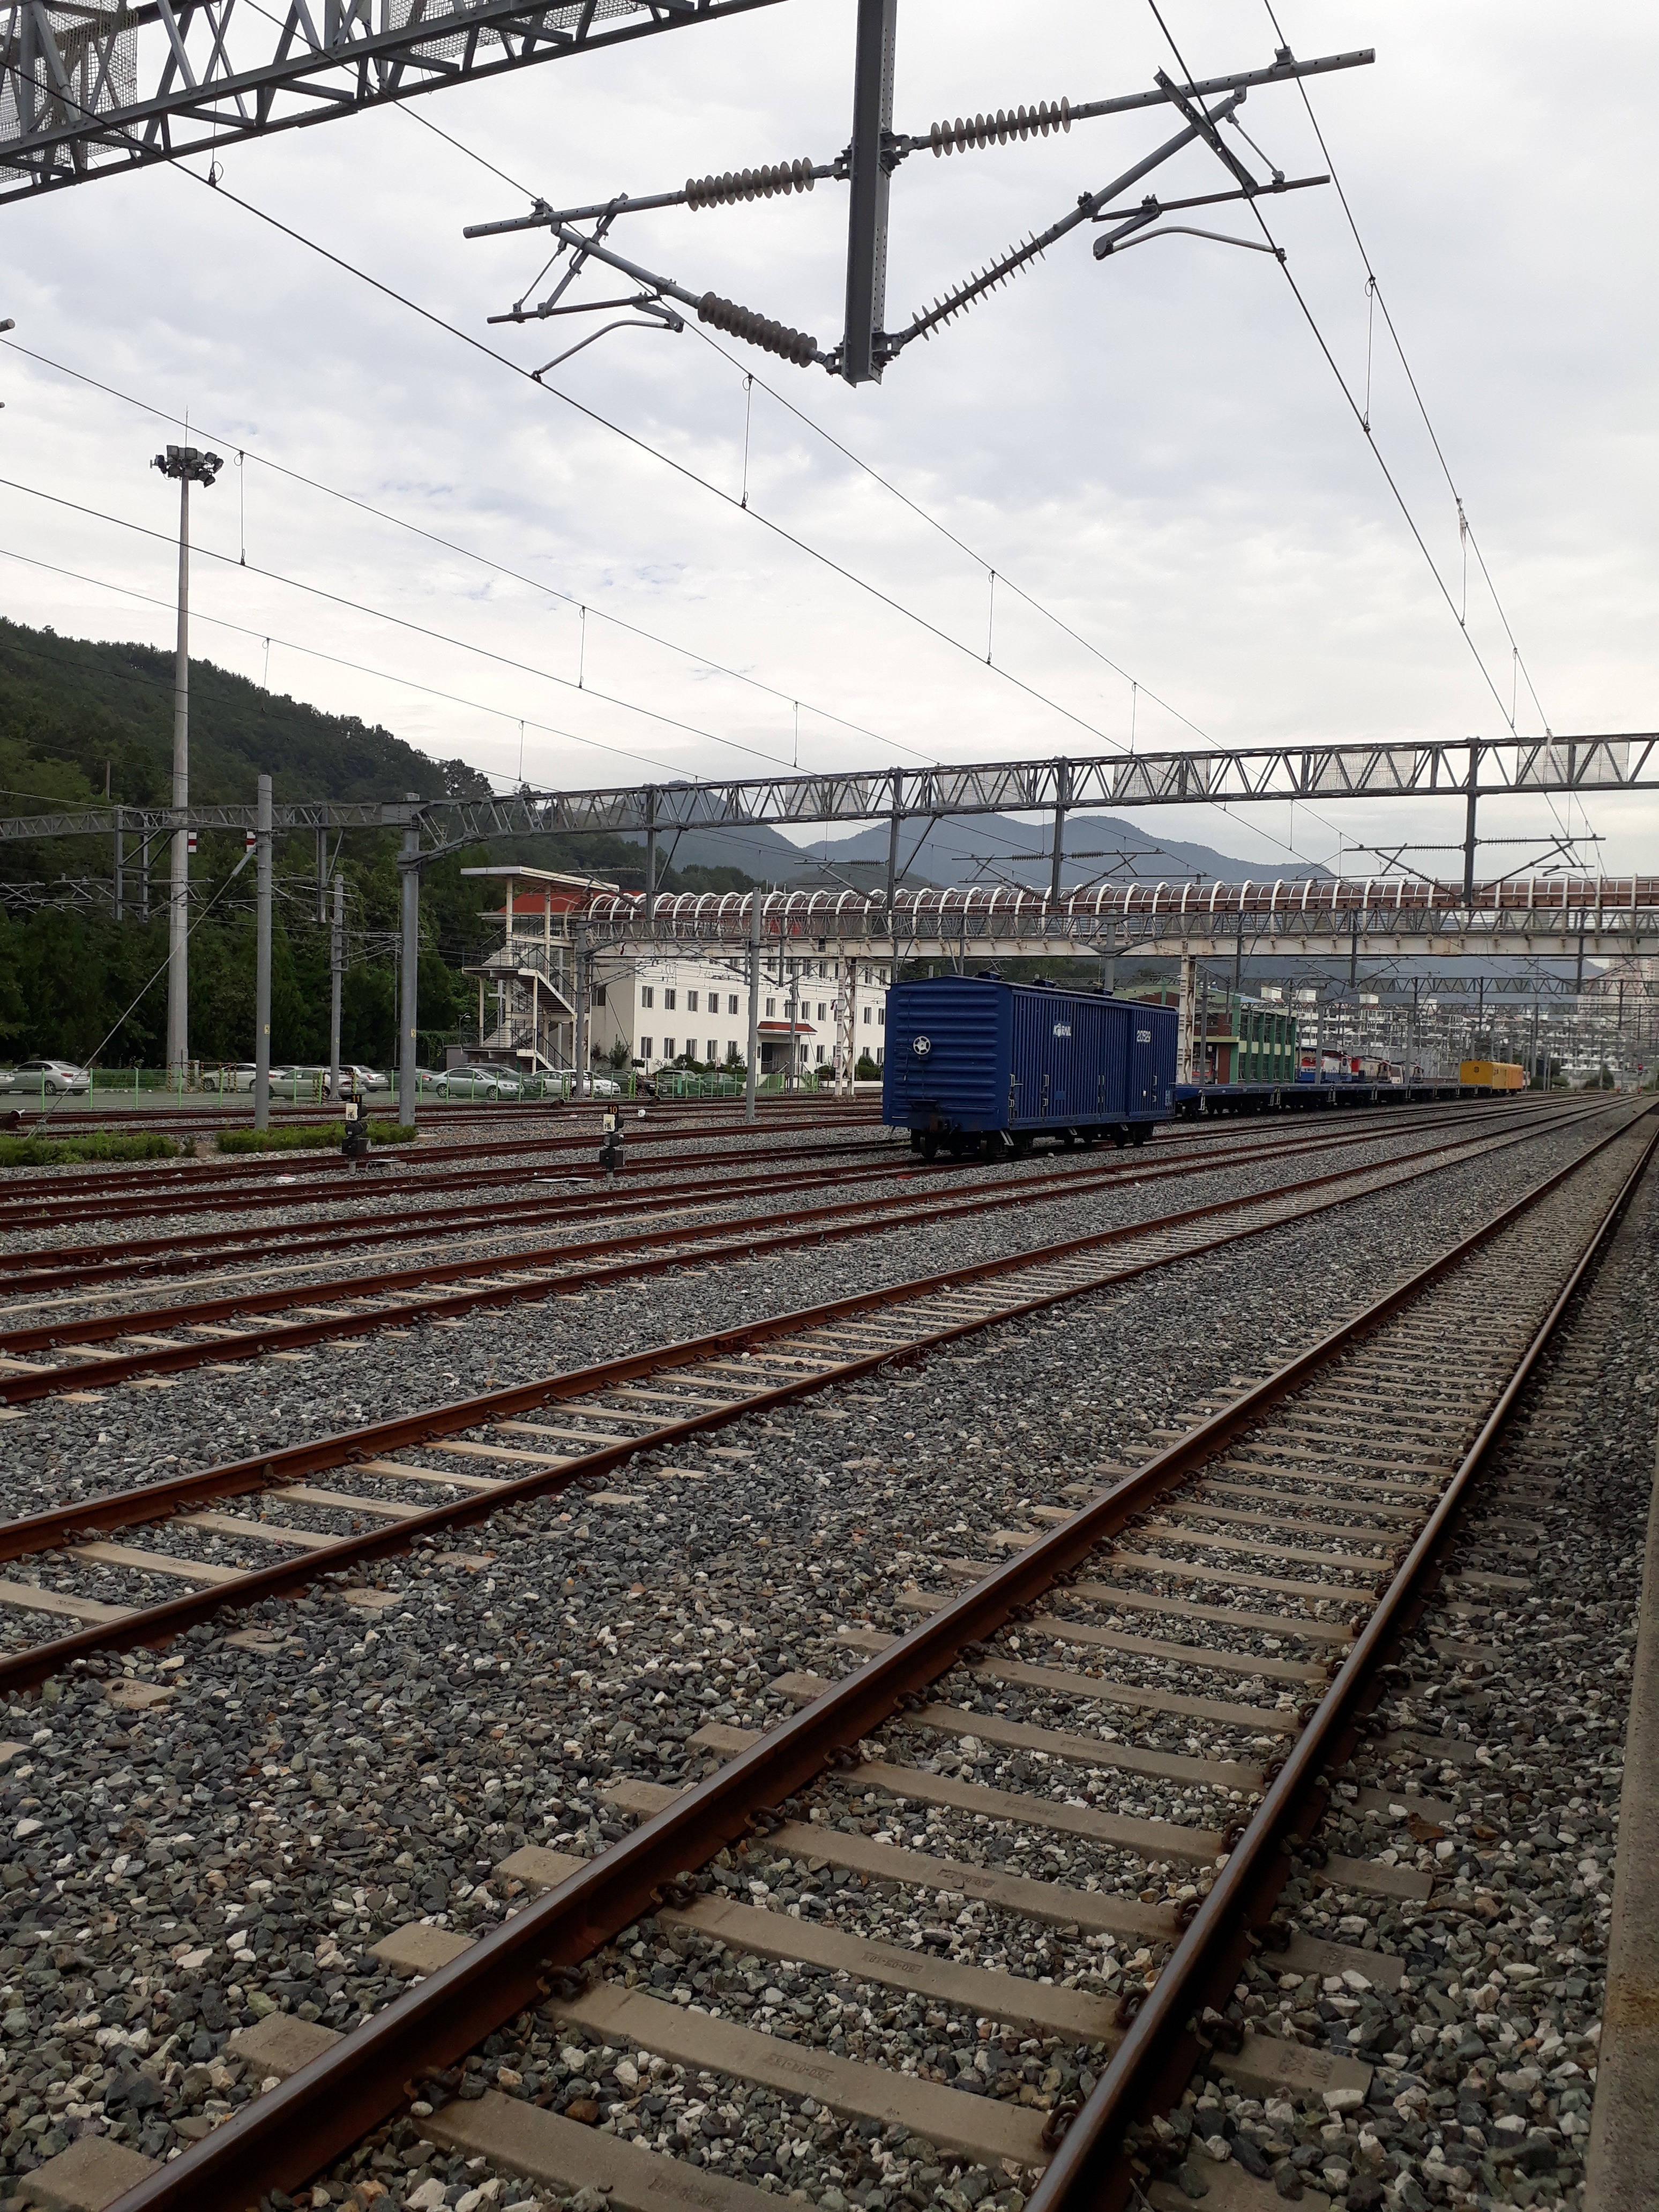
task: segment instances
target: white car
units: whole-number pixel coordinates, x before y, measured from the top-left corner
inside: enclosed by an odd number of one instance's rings
[[[11,1081],[11,1088],[31,1091],[43,1091],[46,1095],[91,1093],[91,1073],[71,1063],[52,1058],[42,1057],[27,1060],[19,1065]]]
[[[464,1066],[446,1070],[435,1078],[431,1087],[434,1095],[447,1098],[518,1099],[521,1094],[518,1076],[507,1070],[487,1066]]]
[[[613,1079],[596,1074],[580,1081],[577,1087],[580,1096],[599,1098],[614,1098],[622,1097],[622,1086]]]
[[[351,1091],[361,1093],[392,1088],[392,1079],[386,1073],[360,1064],[342,1063],[340,1069],[340,1087],[343,1095]]]
[[[227,1063],[216,1067],[204,1070],[202,1076],[202,1088],[205,1091],[216,1091],[222,1093],[252,1090],[257,1072],[253,1062],[242,1063]]]

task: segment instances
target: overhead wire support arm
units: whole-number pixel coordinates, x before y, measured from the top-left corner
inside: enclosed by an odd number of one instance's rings
[[[893,133],[890,150],[896,161],[915,153],[932,150],[937,158],[1058,129],[1067,132],[1074,123],[1147,109],[1168,102],[1171,96],[1162,72],[1156,88],[1075,105],[1066,98],[1026,107],[934,123],[925,134]],[[1284,49],[1271,66],[1198,81],[1183,89],[1187,94],[1209,97],[1369,65],[1375,63],[1374,49],[1364,49],[1302,61],[1294,60]]]
[[[490,319],[510,321],[539,319],[544,313],[581,311],[557,308],[556,303],[586,258],[597,259],[641,284],[644,296],[641,301],[591,303],[596,308],[620,304],[641,305],[647,313],[659,313],[666,327],[674,328],[678,321],[657,304],[671,299],[690,309],[699,319],[804,367],[815,362],[830,367],[830,356],[818,349],[817,339],[709,292],[696,295],[673,279],[647,270],[614,251],[598,235],[584,234],[548,211],[544,224],[564,247],[571,248],[577,258],[541,308],[524,312],[521,301],[511,314]]]
[[[1298,61],[1282,47],[1270,66],[1182,84],[1160,70],[1152,89],[1074,106],[1068,100],[933,124],[925,137],[891,130],[896,0],[858,0],[852,131],[846,151],[829,164],[805,159],[688,179],[680,190],[558,209],[539,198],[526,214],[465,227],[468,240],[546,229],[556,242],[552,258],[572,258],[553,293],[532,309],[521,299],[491,323],[544,319],[555,313],[627,307],[660,328],[684,328],[665,304],[672,300],[695,312],[700,321],[803,367],[816,364],[853,384],[879,380],[884,367],[916,337],[925,337],[1006,282],[1085,222],[1110,222],[1117,227],[1093,248],[1097,259],[1149,235],[1194,235],[1235,245],[1253,243],[1186,225],[1150,228],[1173,210],[1303,189],[1330,182],[1328,176],[1258,179],[1219,137],[1252,88],[1370,64],[1370,48]],[[901,161],[926,146],[937,155],[1069,130],[1074,121],[1174,106],[1184,127],[1098,192],[1083,194],[1066,214],[933,301],[896,334],[883,328],[890,179]],[[620,216],[682,206],[696,209],[807,191],[832,177],[849,183],[845,319],[840,344],[825,350],[814,337],[708,291],[697,294],[623,257],[602,240]],[[1164,203],[1150,196],[1138,210],[1112,210],[1109,203],[1126,189],[1200,138],[1229,167],[1236,189]],[[600,260],[640,284],[638,295],[562,307],[558,302],[590,258]],[[607,331],[601,330],[534,373],[539,376]],[[643,326],[625,319],[605,329]]]
[[[1074,208],[1047,228],[1013,248],[990,266],[935,301],[932,307],[918,313],[906,329],[884,339],[889,359],[916,338],[926,337],[1027,265],[1076,228],[1092,221],[1112,199],[1203,135],[1197,123],[1189,123],[1097,192],[1082,194]],[[1122,228],[1125,231],[1151,223],[1157,216],[1143,210],[1129,216]],[[1241,91],[1231,95],[1217,114],[1226,114],[1244,98]]]

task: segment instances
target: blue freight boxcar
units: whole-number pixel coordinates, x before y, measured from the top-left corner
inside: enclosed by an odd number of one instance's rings
[[[1118,1143],[1143,1143],[1155,1122],[1173,1114],[1177,1022],[1175,1011],[1091,993],[981,977],[946,976],[900,982],[890,989],[886,1002],[883,1111],[886,1124],[911,1130],[913,1147],[931,1158],[943,1146],[954,1153],[1029,1151],[1037,1134],[1051,1134],[1065,1144],[1109,1138]]]

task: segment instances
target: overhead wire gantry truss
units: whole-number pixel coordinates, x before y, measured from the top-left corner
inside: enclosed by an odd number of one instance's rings
[[[777,4],[777,0],[558,0],[543,6],[516,0],[285,0],[269,10],[237,0],[0,0],[0,202],[192,155],[211,155],[240,141],[360,112],[365,108]]]

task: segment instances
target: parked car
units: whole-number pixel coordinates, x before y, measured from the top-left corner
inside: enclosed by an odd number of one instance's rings
[[[621,1085],[612,1078],[594,1074],[580,1082],[580,1095],[597,1098],[617,1098],[623,1095]]]
[[[447,1069],[435,1078],[431,1087],[435,1096],[447,1098],[518,1099],[521,1094],[519,1078],[511,1071],[490,1066],[463,1066]]]
[[[11,1087],[28,1091],[43,1091],[47,1095],[91,1093],[91,1076],[89,1071],[58,1059],[42,1057],[24,1060],[15,1071]]]
[[[257,1070],[253,1062],[225,1063],[218,1067],[210,1067],[202,1072],[201,1085],[203,1090],[223,1093],[252,1090]]]
[[[318,1100],[325,1093],[327,1069],[307,1064],[283,1064],[270,1069],[270,1083],[272,1094],[298,1103]]]
[[[386,1073],[360,1064],[342,1063],[340,1070],[342,1095],[352,1091],[360,1093],[382,1090],[389,1091],[392,1086],[392,1078]]]

